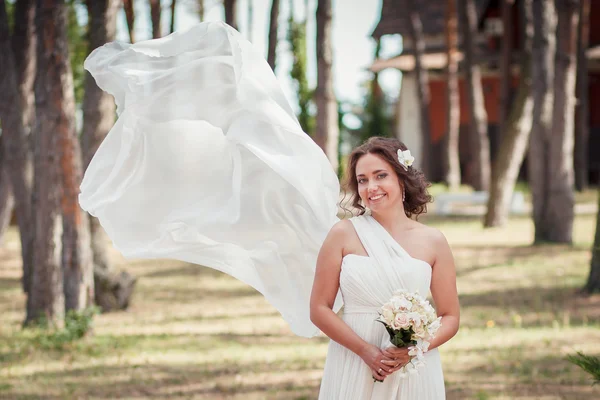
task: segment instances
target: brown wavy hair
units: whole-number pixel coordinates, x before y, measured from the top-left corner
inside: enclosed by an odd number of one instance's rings
[[[406,145],[396,138],[372,137],[361,145],[353,150],[349,156],[345,179],[344,188],[347,193],[351,193],[351,202],[352,206],[359,210],[359,215],[365,214],[366,208],[362,205],[358,190],[358,183],[356,177],[356,168],[358,160],[363,156],[367,154],[373,154],[378,156],[391,165],[404,189],[404,194],[405,198],[403,204],[405,213],[408,217],[417,216],[427,212],[427,203],[432,202],[432,197],[428,192],[428,188],[432,185],[426,179],[422,171],[412,166],[405,170],[398,161],[397,151],[400,149],[403,151],[407,150]]]

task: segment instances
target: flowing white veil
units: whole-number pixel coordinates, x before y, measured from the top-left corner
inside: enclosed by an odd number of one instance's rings
[[[339,182],[324,153],[302,130],[273,73],[261,54],[233,28],[221,22],[205,22],[183,32],[176,32],[164,38],[131,44],[113,42],[95,50],[86,60],[85,66],[102,89],[114,96],[118,107],[118,120],[99,148],[84,175],[79,200],[82,208],[97,217],[118,250],[127,258],[165,258],[181,260],[220,270],[254,287],[279,311],[296,334],[309,337],[319,332],[309,319],[309,301],[318,251],[329,229],[336,222]],[[334,312],[342,306],[341,297],[338,293]]]

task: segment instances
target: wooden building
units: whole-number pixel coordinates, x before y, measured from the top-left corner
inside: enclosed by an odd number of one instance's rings
[[[415,63],[406,12],[402,7],[402,2],[397,0],[382,0],[381,19],[371,35],[377,40],[385,35],[400,34],[403,39],[403,53],[395,57],[376,60],[370,68],[376,72],[388,68],[395,68],[403,72],[402,84],[396,108],[397,116],[395,126],[396,135],[417,155],[421,153],[423,146],[428,146],[433,159],[442,160],[442,140],[446,133],[446,41],[445,34],[446,12],[446,1],[416,1],[423,27],[425,54],[422,62],[429,74],[431,143],[423,143],[420,131],[419,103],[417,95],[417,83],[414,69]],[[499,0],[475,0],[478,17],[478,36],[476,42],[486,108],[488,116],[488,133],[490,140],[492,160],[500,143],[499,121],[501,80],[499,70],[503,32],[500,4]],[[600,1],[591,1],[589,47],[586,53],[588,61],[589,125],[590,129],[588,174],[592,182],[600,181],[600,113],[594,110],[600,110],[600,23]],[[474,164],[469,150],[468,107],[465,82],[462,76],[462,52],[459,43],[460,139],[460,151],[462,178],[467,183]],[[513,41],[512,64],[513,77],[512,88],[514,93],[518,84],[521,34],[519,8],[519,0],[515,1],[511,25]],[[442,162],[436,162],[432,167],[430,179],[436,181],[443,179]]]

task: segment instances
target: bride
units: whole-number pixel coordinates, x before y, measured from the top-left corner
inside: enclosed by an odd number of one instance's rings
[[[340,187],[336,176],[323,152],[302,130],[266,60],[236,30],[221,22],[206,22],[164,38],[131,44],[114,42],[98,48],[86,59],[85,66],[102,89],[115,96],[118,118],[84,173],[79,201],[82,208],[98,218],[117,250],[129,258],[171,258],[220,270],[254,287],[280,312],[295,334],[311,338],[321,330],[332,339],[327,357],[320,399],[443,399],[444,385],[437,347],[452,337],[458,329],[458,305],[452,256],[443,235],[408,218],[425,210],[427,197],[423,175],[393,154],[406,148],[396,139],[374,139],[354,151],[350,159],[350,188],[359,209],[363,203],[371,212],[342,222],[337,216]],[[443,323],[418,374],[402,379],[395,372],[409,360],[407,349],[392,349],[382,325],[374,321],[377,310],[398,288],[432,294]],[[336,314],[345,303],[342,319]]]

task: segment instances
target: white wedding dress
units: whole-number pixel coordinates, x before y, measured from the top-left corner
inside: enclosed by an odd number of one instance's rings
[[[82,208],[97,217],[118,250],[127,258],[163,258],[176,259],[220,270],[254,287],[279,311],[296,334],[310,338],[319,332],[309,318],[309,303],[317,255],[324,238],[337,219],[339,182],[324,153],[302,130],[275,77],[262,55],[234,29],[221,22],[207,22],[164,38],[131,44],[114,42],[98,48],[86,59],[85,66],[101,88],[116,97],[118,119],[85,171],[79,201]],[[349,256],[344,259],[340,290],[334,306],[336,313],[342,305],[342,294],[347,303],[344,318],[353,329],[371,343],[386,345],[383,327],[374,321],[376,307],[386,301],[397,286],[428,291],[431,270],[426,264],[406,256],[398,258],[402,251],[382,231],[365,229],[376,220],[369,217],[359,217],[353,220],[371,258]],[[444,390],[439,358],[436,350],[427,353],[428,364],[423,371],[402,382],[393,378],[374,385],[368,370],[358,357],[333,342],[329,349],[320,399],[442,399]],[[397,263],[397,272],[390,263]]]

